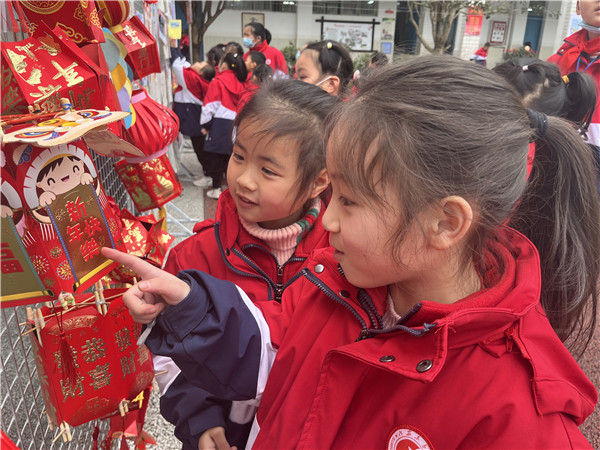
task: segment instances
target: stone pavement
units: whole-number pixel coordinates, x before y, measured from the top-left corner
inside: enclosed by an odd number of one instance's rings
[[[180,155],[181,164],[184,168],[178,170],[183,187],[182,195],[176,199],[172,203],[190,218],[198,220],[183,223],[187,219],[182,216],[173,208],[166,208],[172,217],[168,225],[168,231],[173,234],[184,234],[184,230],[172,220],[178,220],[191,231],[194,223],[202,219],[214,217],[217,201],[206,197],[206,191],[191,184],[192,178],[186,173],[200,174],[201,168],[188,142],[184,142],[183,151]],[[163,419],[159,412],[157,389],[155,385],[147,415],[145,429],[157,439],[158,444],[156,448],[160,450],[181,450],[181,442],[174,437],[173,431],[174,427]],[[578,362],[582,368],[598,389],[600,389],[600,311],[598,311],[598,324],[594,338],[583,357]],[[580,428],[594,449],[600,450],[600,405],[597,405],[594,412]],[[186,236],[176,236],[176,243],[182,241]]]

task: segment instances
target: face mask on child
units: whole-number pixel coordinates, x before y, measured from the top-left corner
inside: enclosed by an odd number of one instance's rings
[[[300,56],[301,52],[299,49],[296,54],[296,62]]]
[[[253,40],[250,38],[244,37],[243,40],[243,45],[248,48],[253,48],[254,46]]]
[[[580,25],[579,23],[580,26],[588,31],[590,31],[597,34],[600,34],[600,27],[596,27],[592,25],[587,24],[585,21],[581,20]]]
[[[332,78],[332,76],[328,76],[328,77],[315,84],[317,86],[319,86],[328,80]]]

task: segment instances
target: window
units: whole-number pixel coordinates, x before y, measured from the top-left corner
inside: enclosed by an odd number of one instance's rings
[[[253,1],[240,0],[236,1],[228,1],[226,4],[226,9],[250,11],[259,11],[282,12],[296,13],[296,11],[298,0],[278,1]]]
[[[360,16],[377,16],[378,12],[378,1],[370,0],[365,1],[313,1],[313,14],[318,14]]]

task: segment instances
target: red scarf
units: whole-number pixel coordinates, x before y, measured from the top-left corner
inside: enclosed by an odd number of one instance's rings
[[[587,40],[587,31],[583,29],[570,37],[576,39],[570,39],[566,42],[572,46],[564,51],[558,62],[557,62],[563,74],[567,71],[575,70],[577,62],[582,53],[586,53],[591,60],[591,55],[595,55],[600,52],[600,36],[590,40]],[[591,61],[587,61],[586,65]]]

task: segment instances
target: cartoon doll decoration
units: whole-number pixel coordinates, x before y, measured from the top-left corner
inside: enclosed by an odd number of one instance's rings
[[[26,144],[17,145],[12,152],[13,160],[16,165],[17,186],[22,186],[21,194],[24,200],[26,229],[22,239],[23,244],[30,258],[43,261],[43,267],[51,267],[41,275],[44,286],[56,292],[81,292],[114,268],[115,264],[103,257],[99,251],[102,246],[124,249],[119,224],[110,207],[89,151],[82,138],[69,143],[47,148]]]

